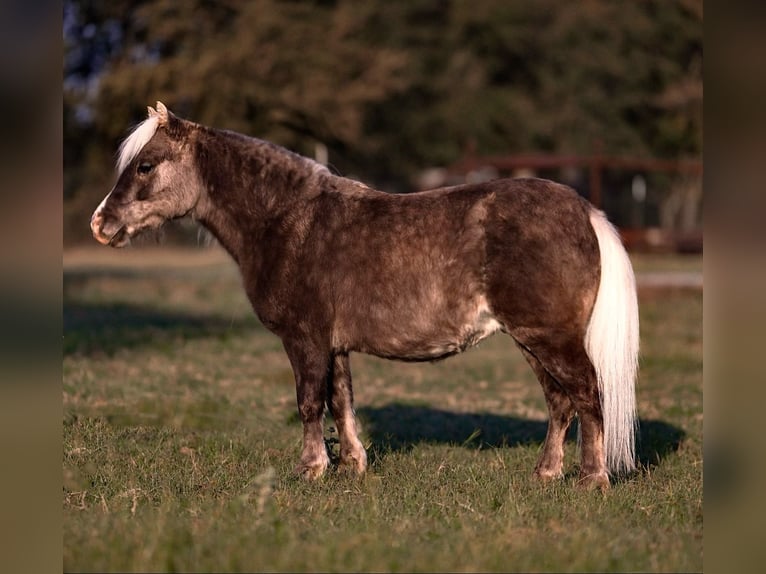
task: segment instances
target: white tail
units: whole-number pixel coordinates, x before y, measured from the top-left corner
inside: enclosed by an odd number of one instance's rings
[[[599,289],[585,337],[585,348],[596,370],[601,399],[604,424],[604,444],[607,469],[611,472],[627,472],[635,469],[635,438],[637,427],[635,388],[639,347],[639,321],[635,279],[631,263],[617,232],[602,212],[594,209],[591,213],[590,220],[598,240],[600,250],[601,270]]]

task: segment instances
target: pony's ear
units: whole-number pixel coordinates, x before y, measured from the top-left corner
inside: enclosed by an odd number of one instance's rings
[[[162,102],[158,101],[156,105],[156,116],[158,119],[158,127],[164,128],[170,135],[179,136],[184,134],[185,122],[173,114]]]
[[[158,115],[158,113],[155,109],[150,106],[148,106],[147,108],[148,114],[149,119]]]
[[[156,115],[158,118],[160,126],[164,126],[168,124],[169,117],[172,116],[166,106],[161,102],[157,100],[156,109]]]

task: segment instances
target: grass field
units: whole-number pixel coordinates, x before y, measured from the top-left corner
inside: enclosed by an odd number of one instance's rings
[[[118,252],[105,249],[64,253],[63,462],[64,571],[516,571],[701,571],[703,554],[702,435],[702,292],[692,290],[652,291],[641,296],[642,354],[638,396],[641,425],[639,473],[616,482],[606,494],[576,488],[577,457],[575,436],[568,442],[565,480],[542,486],[530,477],[545,433],[546,410],[542,392],[527,365],[508,337],[498,334],[463,355],[435,364],[405,364],[352,355],[357,410],[371,464],[367,475],[359,480],[334,471],[314,484],[293,477],[301,439],[291,370],[278,340],[257,323],[242,292],[237,269],[214,248],[190,254],[164,250]],[[690,269],[700,264],[642,257],[640,270]],[[337,448],[331,417],[327,417],[326,438],[331,449]]]

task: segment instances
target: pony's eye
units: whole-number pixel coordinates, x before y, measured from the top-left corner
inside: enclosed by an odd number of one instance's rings
[[[150,173],[153,169],[155,165],[148,163],[140,163],[137,168],[137,172],[140,174],[146,174]]]

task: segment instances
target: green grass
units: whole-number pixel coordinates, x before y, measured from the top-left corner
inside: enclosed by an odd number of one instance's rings
[[[689,254],[681,255],[669,253],[638,253],[631,256],[634,269],[637,273],[644,272],[702,272],[703,264],[703,258],[701,254]]]
[[[698,571],[702,569],[702,293],[679,290],[642,297],[642,365],[638,393],[641,427],[640,472],[617,481],[605,495],[576,488],[577,456],[574,439],[567,443],[567,476],[559,482],[542,486],[530,477],[545,433],[545,402],[531,371],[507,337],[496,335],[465,354],[436,364],[402,364],[359,355],[352,356],[357,410],[371,463],[368,474],[360,480],[332,470],[318,483],[305,483],[292,476],[301,441],[291,370],[278,340],[254,320],[235,269],[226,259],[171,258],[158,266],[152,252],[127,254],[125,265],[106,267],[84,255],[64,269],[63,444],[64,569],[68,571],[371,571],[626,571]],[[327,418],[327,444],[335,448],[332,419]],[[117,261],[127,252],[107,252]]]

